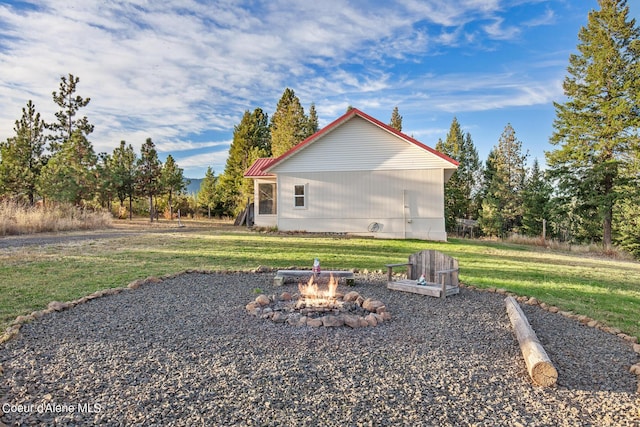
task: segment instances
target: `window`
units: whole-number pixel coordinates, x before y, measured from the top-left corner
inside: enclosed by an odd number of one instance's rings
[[[306,198],[306,185],[295,185],[294,188],[294,208],[305,208],[307,207]]]
[[[276,183],[259,183],[258,186],[258,194],[259,198],[258,203],[258,210],[259,214],[264,215],[274,215],[277,213],[276,194]]]

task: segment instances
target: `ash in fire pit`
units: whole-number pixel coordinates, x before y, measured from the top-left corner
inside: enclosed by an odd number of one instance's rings
[[[383,302],[369,298],[365,298],[355,291],[351,291],[343,295],[337,291],[338,283],[331,275],[326,289],[321,289],[312,276],[307,285],[299,284],[299,293],[293,295],[285,291],[278,297],[274,296],[260,295],[246,306],[246,310],[252,315],[278,323],[286,323],[293,326],[330,327],[348,326],[354,328],[374,326],[391,319],[391,314],[387,311]]]

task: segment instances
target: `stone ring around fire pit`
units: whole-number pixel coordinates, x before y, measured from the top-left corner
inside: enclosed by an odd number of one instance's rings
[[[261,294],[253,301],[246,305],[246,309],[249,314],[278,323],[286,323],[293,326],[328,327],[335,327],[348,326],[352,328],[375,326],[391,319],[391,316],[383,302],[369,298],[365,298],[355,291],[351,291],[343,295],[337,291],[337,281],[331,278],[328,285],[328,290],[320,290],[311,277],[307,285],[299,284],[299,293],[293,294],[284,291],[279,297]]]

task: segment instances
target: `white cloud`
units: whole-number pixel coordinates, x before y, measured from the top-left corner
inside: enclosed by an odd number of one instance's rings
[[[204,150],[229,143],[229,135],[220,136],[220,140],[196,144],[197,137],[213,130],[230,134],[245,110],[260,107],[271,113],[285,86],[294,88],[306,108],[314,101],[323,124],[342,114],[348,106],[385,111],[399,104],[416,109],[476,109],[546,102],[556,94],[558,88],[548,89],[544,78],[526,80],[511,73],[497,74],[492,70],[456,74],[441,70],[439,54],[450,47],[479,47],[489,38],[493,40],[510,40],[524,30],[503,18],[514,1],[496,0],[412,0],[392,2],[357,0],[328,0],[309,2],[282,0],[239,2],[231,0],[200,2],[193,0],[144,1],[42,0],[36,6],[21,10],[7,4],[0,5],[0,64],[0,94],[4,104],[0,112],[0,141],[11,135],[13,126],[27,100],[32,99],[45,120],[51,121],[57,109],[50,96],[58,87],[60,76],[71,73],[81,78],[77,94],[92,100],[83,113],[97,126],[91,138],[97,151],[111,151],[122,139],[138,148],[148,136],[164,151]],[[549,7],[522,27],[551,24],[557,17]],[[181,167],[205,161],[199,156],[175,158]],[[406,64],[415,65],[416,71],[405,71]],[[216,151],[215,158],[227,155]]]

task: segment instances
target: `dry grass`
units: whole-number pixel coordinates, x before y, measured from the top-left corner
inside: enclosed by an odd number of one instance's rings
[[[581,254],[600,255],[611,259],[626,260],[631,260],[635,259],[630,254],[625,252],[620,249],[614,247],[607,250],[604,249],[602,244],[572,244],[555,240],[543,239],[540,237],[529,237],[515,234],[505,239],[505,242],[515,244],[522,245],[535,246],[551,250]]]
[[[32,206],[11,201],[0,201],[0,236],[63,231],[72,230],[104,228],[111,225],[111,216],[109,212],[83,209],[67,204],[59,204],[40,206]]]

